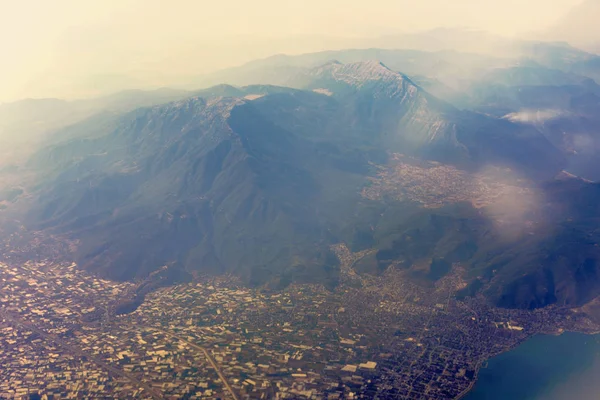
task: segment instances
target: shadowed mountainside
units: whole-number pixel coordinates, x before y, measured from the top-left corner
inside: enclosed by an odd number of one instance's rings
[[[379,273],[386,268],[416,268],[411,274],[424,285],[442,277],[457,261],[469,266],[465,294],[485,293],[495,303],[509,307],[537,307],[558,301],[576,305],[600,293],[595,279],[597,248],[578,241],[569,246],[554,246],[568,235],[594,235],[588,222],[597,210],[575,207],[568,194],[576,190],[596,197],[596,186],[581,181],[564,179],[546,187],[538,182],[554,177],[564,166],[564,156],[534,127],[458,109],[430,95],[405,76],[376,61],[345,64],[331,62],[296,76],[301,90],[269,86],[232,87],[218,86],[191,98],[164,105],[138,109],[113,120],[93,135],[85,134],[99,123],[87,121],[72,127],[64,142],[39,151],[31,160],[28,167],[40,173],[37,186],[19,204],[29,227],[78,241],[75,258],[82,266],[119,280],[140,278],[168,263],[187,273],[235,273],[252,285],[284,286],[293,281],[337,284],[340,272],[329,245],[345,242],[354,250],[376,250],[355,266],[360,273]],[[389,165],[391,153],[398,153],[479,175],[494,165],[517,175],[540,195],[540,206],[510,215],[508,207],[474,206],[459,199],[431,208],[411,199],[365,197],[363,192],[381,167]],[[440,175],[434,170],[432,177],[448,181],[453,175]],[[506,230],[514,221],[528,222]],[[413,193],[425,191],[417,185]]]

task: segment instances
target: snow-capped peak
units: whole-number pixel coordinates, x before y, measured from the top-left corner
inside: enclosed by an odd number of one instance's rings
[[[317,76],[326,76],[337,81],[343,81],[353,85],[359,84],[362,82],[377,80],[403,80],[402,75],[389,69],[381,62],[374,60],[358,62],[344,64],[337,62],[330,62],[322,66],[315,68],[310,75]]]
[[[379,61],[375,60],[363,61],[344,64],[336,62],[331,62],[316,68],[310,71],[308,75],[317,80],[313,83],[320,87],[328,81],[332,81],[338,83],[342,83],[357,89],[362,89],[366,84],[373,88],[373,93],[374,96],[384,95],[388,97],[392,97],[404,94],[412,94],[418,91],[417,87],[408,79],[403,75],[390,69]],[[376,89],[371,86],[375,84],[379,87]]]

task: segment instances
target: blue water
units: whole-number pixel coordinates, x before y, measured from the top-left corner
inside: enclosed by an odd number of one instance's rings
[[[536,335],[511,351],[502,354],[489,360],[488,366],[480,370],[477,382],[472,390],[464,399],[469,400],[600,400],[600,335],[593,336],[576,333],[566,333],[560,336]]]

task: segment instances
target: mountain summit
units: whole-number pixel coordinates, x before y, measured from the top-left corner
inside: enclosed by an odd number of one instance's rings
[[[321,79],[330,79],[334,81],[347,83],[349,85],[360,87],[370,81],[382,81],[386,82],[395,81],[401,81],[404,77],[400,74],[393,71],[380,62],[372,60],[372,61],[359,62],[344,64],[337,62],[332,62],[316,68],[308,72],[309,76],[317,77]]]
[[[331,62],[300,74],[293,82],[295,86],[313,90],[323,87],[333,89],[333,95],[341,95],[362,90],[367,91],[374,97],[394,98],[398,96],[407,97],[415,95],[419,89],[407,77],[390,69],[378,61],[366,61],[343,64],[338,62]]]

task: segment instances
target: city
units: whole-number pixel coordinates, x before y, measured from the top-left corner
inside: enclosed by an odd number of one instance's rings
[[[567,329],[594,333],[598,328],[585,314],[553,306],[533,311],[491,308],[480,297],[459,301],[453,295],[463,285],[461,265],[455,265],[452,272],[430,287],[419,286],[403,278],[403,271],[390,269],[382,277],[360,276],[352,271],[352,264],[368,253],[351,253],[343,244],[333,248],[342,264],[343,283],[332,292],[318,285],[293,285],[280,292],[244,288],[234,277],[201,277],[192,283],[163,287],[146,295],[138,308],[130,312],[118,306],[146,283],[117,283],[89,275],[73,265],[34,263],[0,266],[0,317],[0,396],[7,398],[107,398],[288,398],[329,399],[374,398],[433,399],[458,398],[472,387],[481,365],[492,356],[510,349],[535,333],[556,333]]]

